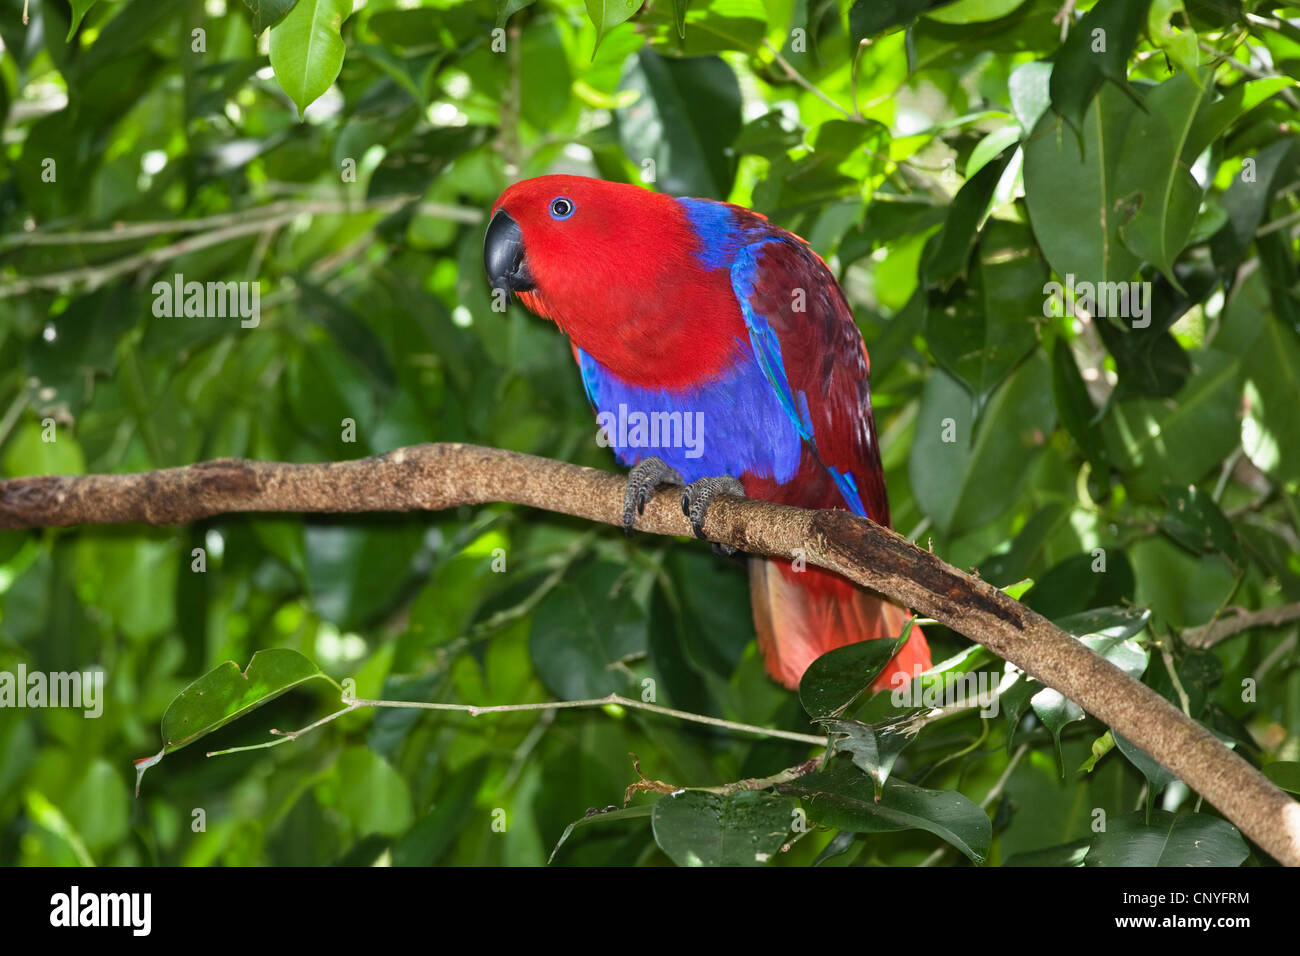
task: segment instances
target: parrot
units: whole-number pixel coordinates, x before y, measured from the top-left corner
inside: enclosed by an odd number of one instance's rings
[[[567,335],[588,398],[619,463],[629,469],[622,518],[629,535],[649,498],[664,485],[682,486],[682,508],[700,539],[708,506],[718,495],[735,495],[812,509],[841,509],[892,527],[870,396],[868,352],[843,292],[825,262],[802,239],[744,206],[701,198],[680,198],[631,184],[553,173],[516,182],[504,190],[491,209],[484,239],[484,267],[493,290],[504,290]],[[793,690],[816,657],[853,642],[901,636],[911,615],[900,606],[828,570],[789,559],[740,555],[747,564],[756,640],[768,675]],[[896,688],[931,666],[929,646],[915,625],[908,640],[872,683],[872,691]]]

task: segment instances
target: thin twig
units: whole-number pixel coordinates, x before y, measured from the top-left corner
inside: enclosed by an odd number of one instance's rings
[[[1207,649],[1229,637],[1255,627],[1277,627],[1300,620],[1300,602],[1250,611],[1236,606],[1226,609],[1226,615],[1210,623],[1182,631],[1182,639],[1187,645],[1198,648]]]
[[[823,102],[841,114],[848,120],[856,121],[860,118],[836,102],[800,73],[782,57],[778,49],[765,39],[762,44],[773,56],[775,61],[783,70],[790,79]]]
[[[605,697],[572,701],[558,701],[484,706],[452,703],[356,699],[351,702],[354,707],[364,706],[458,712],[475,717],[487,714],[527,712],[554,710],[602,708],[611,705],[645,711],[686,721],[736,731],[816,745],[825,745],[826,737],[757,726],[683,711],[614,694]]]

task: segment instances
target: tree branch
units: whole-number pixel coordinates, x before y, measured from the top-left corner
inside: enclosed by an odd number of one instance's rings
[[[1265,608],[1252,612],[1240,607],[1229,607],[1224,616],[1205,624],[1182,632],[1182,640],[1190,646],[1203,649],[1208,649],[1223,640],[1243,631],[1257,627],[1279,627],[1300,619],[1300,601],[1289,604]]]
[[[844,511],[810,511],[753,500],[720,497],[709,510],[704,528],[709,538],[753,554],[792,556],[797,549],[808,562],[834,571],[965,634],[1059,692],[1138,745],[1203,796],[1267,852],[1286,865],[1300,865],[1300,806],[1209,732],[1147,686],[1130,677],[1060,629],[989,584],[947,564],[893,532]],[[430,510],[505,501],[620,526],[625,479],[614,474],[517,453],[462,444],[430,444],[399,449],[383,456],[326,464],[285,464],[226,459],[140,474],[17,478],[0,483],[0,529],[126,522],[175,525],[230,512],[291,512],[324,513]],[[674,492],[656,494],[638,523],[640,531],[686,537],[691,532]]]

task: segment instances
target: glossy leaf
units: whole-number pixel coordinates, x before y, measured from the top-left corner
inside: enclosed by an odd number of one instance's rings
[[[746,791],[725,795],[689,790],[661,797],[653,806],[652,823],[656,843],[679,866],[762,866],[770,861],[791,833],[793,804],[789,800],[759,791]]]
[[[1225,820],[1199,813],[1177,815],[1164,811],[1154,811],[1148,824],[1141,813],[1113,817],[1108,821],[1106,831],[1094,837],[1084,862],[1088,866],[1238,866],[1249,856],[1249,850],[1238,830]]]
[[[285,648],[259,650],[242,672],[234,661],[228,661],[199,678],[172,700],[162,718],[163,753],[171,753],[183,747],[306,682],[318,678],[330,680],[313,662],[298,652]]]
[[[931,790],[893,779],[884,784],[882,795],[877,801],[873,779],[842,758],[822,773],[806,775],[779,787],[780,792],[797,795],[812,821],[851,832],[878,833],[909,829],[921,829],[934,834],[955,847],[977,864],[984,862],[991,838],[991,825],[983,810],[959,792]]]
[[[723,198],[729,193],[735,166],[728,149],[742,128],[740,87],[731,68],[719,57],[671,59],[646,50],[628,60],[619,87],[639,94],[636,102],[618,112],[618,135],[624,151],[640,165],[646,158],[654,161],[657,188],[671,194]]]
[[[1051,401],[1049,365],[1044,357],[1032,356],[994,392],[976,425],[971,396],[949,375],[937,370],[928,381],[922,401],[910,465],[913,489],[920,507],[943,529],[954,531],[975,526],[996,516],[1009,504],[1026,475],[1025,464],[1053,426],[1055,413]]]
[[[642,0],[585,0],[588,15],[597,30],[596,49],[608,32],[634,16],[641,5]]]
[[[260,36],[263,31],[281,22],[300,0],[242,0],[243,4],[253,13],[253,34]]]
[[[1120,87],[1127,87],[1127,62],[1142,30],[1151,0],[1100,0],[1074,27],[1055,60],[1050,87],[1052,106],[1070,126],[1080,133],[1080,145],[1084,142],[1082,131],[1090,104],[1105,79]]]
[[[801,704],[814,719],[840,715],[866,691],[910,635],[912,624],[910,619],[902,634],[894,639],[883,638],[849,644],[821,655],[809,665],[800,682],[799,692]]]
[[[271,66],[281,87],[297,106],[300,117],[308,106],[328,90],[338,75],[343,63],[345,48],[340,32],[343,23],[352,13],[352,0],[299,0],[271,31],[269,47]]]

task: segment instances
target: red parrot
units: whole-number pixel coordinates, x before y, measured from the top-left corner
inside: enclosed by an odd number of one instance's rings
[[[623,519],[628,532],[657,485],[684,484],[683,507],[699,537],[708,504],[718,494],[738,494],[800,507],[845,509],[890,527],[890,515],[869,394],[869,356],[844,296],[826,264],[801,239],[741,206],[702,199],[676,198],[634,186],[569,175],[546,175],[509,186],[495,203],[485,237],[484,264],[493,288],[513,291],[530,310],[553,321],[569,336],[586,391],[620,463],[631,467]],[[813,565],[797,571],[788,559],[749,558],[750,592],[758,642],[770,676],[793,689],[816,657],[852,642],[900,635],[909,616],[903,608]],[[917,628],[872,686],[879,691],[932,665],[926,640]]]

